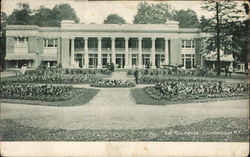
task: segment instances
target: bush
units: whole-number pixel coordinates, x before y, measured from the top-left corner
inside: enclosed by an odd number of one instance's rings
[[[242,96],[247,95],[249,88],[249,84],[245,83],[237,83],[215,82],[192,82],[184,80],[180,81],[179,79],[179,81],[175,81],[158,83],[154,86],[144,88],[144,89],[148,95],[149,94],[153,99],[158,100],[186,100],[190,99],[209,98],[229,97],[236,96]]]
[[[17,99],[32,100],[51,101],[59,101],[68,100],[78,95],[82,92],[82,89],[76,89],[71,86],[62,86],[42,85],[26,84],[6,83],[2,83],[0,84],[1,90],[2,91],[0,94],[1,98],[10,99]]]
[[[46,74],[42,75],[24,75],[20,76],[15,80],[12,82],[29,83],[61,83],[65,84],[76,83],[91,83],[100,80],[97,76],[89,74],[85,75],[79,74],[73,74],[75,75],[69,74]]]
[[[180,82],[184,81],[191,82],[207,82],[208,80],[204,79],[196,78],[181,78],[169,77],[167,78],[163,77],[147,76],[143,75],[145,76],[141,76],[139,79],[139,81],[140,83],[151,84],[163,82],[173,82],[171,81]],[[209,80],[209,81],[210,82],[214,82],[217,80]]]
[[[94,83],[91,84],[92,87],[105,87],[109,88],[114,87],[135,87],[135,83],[133,81],[129,81],[123,82],[120,80],[102,80],[98,81]]]

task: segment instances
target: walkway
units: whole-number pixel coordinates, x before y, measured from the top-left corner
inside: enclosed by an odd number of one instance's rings
[[[102,88],[98,94],[86,105],[69,107],[32,106],[34,105],[15,104],[1,103],[1,119],[11,119],[24,125],[33,127],[57,129],[58,128],[70,130],[83,129],[131,129],[154,128],[161,128],[179,125],[183,125],[205,120],[208,118],[231,117],[249,118],[249,111],[248,100],[239,100],[201,103],[189,104],[179,104],[162,106],[146,105],[136,105],[130,93],[130,88]],[[127,76],[125,72],[115,72],[111,78],[112,79],[120,79],[124,81],[134,78]]]

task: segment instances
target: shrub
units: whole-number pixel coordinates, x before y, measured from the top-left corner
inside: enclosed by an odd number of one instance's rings
[[[227,97],[238,96],[242,96],[247,95],[249,88],[249,84],[245,83],[237,83],[215,82],[192,82],[181,80],[183,81],[175,81],[158,83],[154,86],[149,87],[145,87],[144,89],[148,95],[149,94],[153,99],[160,100],[185,100],[189,99],[210,98]]]
[[[144,76],[146,75],[142,76],[139,78],[139,82],[142,83],[151,84],[163,82],[173,82],[171,81],[179,82],[183,81],[192,82],[205,82],[209,81],[205,79],[199,78],[180,78],[170,77],[166,78],[162,77],[150,76]],[[210,82],[214,82],[217,80],[209,80]]]
[[[96,82],[95,82],[90,85],[93,87],[104,87],[108,88],[115,87],[135,87],[135,83],[133,81],[129,81],[123,82],[120,80],[101,80]]]
[[[6,83],[2,83],[0,84],[1,90],[2,91],[0,94],[1,98],[10,99],[17,99],[32,100],[51,101],[57,101],[68,100],[78,95],[82,92],[82,89],[74,88],[71,86],[62,86],[42,85],[26,84]]]
[[[12,82],[28,83],[62,83],[66,84],[73,83],[91,83],[100,80],[97,76],[88,74],[87,75],[77,74],[71,75],[73,74],[45,74],[43,75],[24,75],[20,76],[15,80]]]

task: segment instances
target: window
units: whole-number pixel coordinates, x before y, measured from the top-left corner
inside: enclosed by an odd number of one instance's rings
[[[182,48],[185,48],[185,40],[182,40]]]
[[[57,43],[57,39],[44,39],[44,47],[57,47],[58,41]]]
[[[186,43],[185,48],[191,48],[191,40],[186,40]]]
[[[182,40],[182,48],[195,48],[194,40]]]
[[[188,69],[196,67],[195,66],[195,55],[193,54],[182,54],[182,63],[185,69]]]
[[[28,41],[28,38],[26,37],[15,37],[15,42],[20,43],[24,43]]]
[[[48,42],[48,47],[54,47],[54,40],[53,39],[49,39]]]
[[[193,39],[192,42],[192,48],[195,48],[195,43]]]

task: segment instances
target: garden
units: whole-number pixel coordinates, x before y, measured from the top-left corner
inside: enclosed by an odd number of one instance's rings
[[[22,103],[29,104],[37,105],[58,106],[67,106],[80,105],[84,104],[88,102],[97,94],[99,90],[97,89],[75,88],[71,86],[65,85],[61,86],[49,85],[44,85],[17,83],[9,83],[3,82],[5,83],[0,83],[1,92],[0,95],[2,102]]]
[[[131,93],[135,100],[137,104],[142,104],[161,105],[179,103],[196,102],[209,101],[214,99],[218,100],[219,99],[248,98],[249,84],[245,82],[231,82],[211,80],[210,81],[206,80],[206,81],[199,79],[190,79],[170,78],[162,81],[158,80],[156,81],[157,83],[153,86],[144,87],[143,89],[131,89]]]
[[[131,87],[135,87],[135,83],[132,81],[127,81],[123,82],[120,80],[112,80],[106,79],[108,80],[100,80],[95,82],[91,84],[91,87],[99,87],[112,88],[117,87],[122,88]]]

